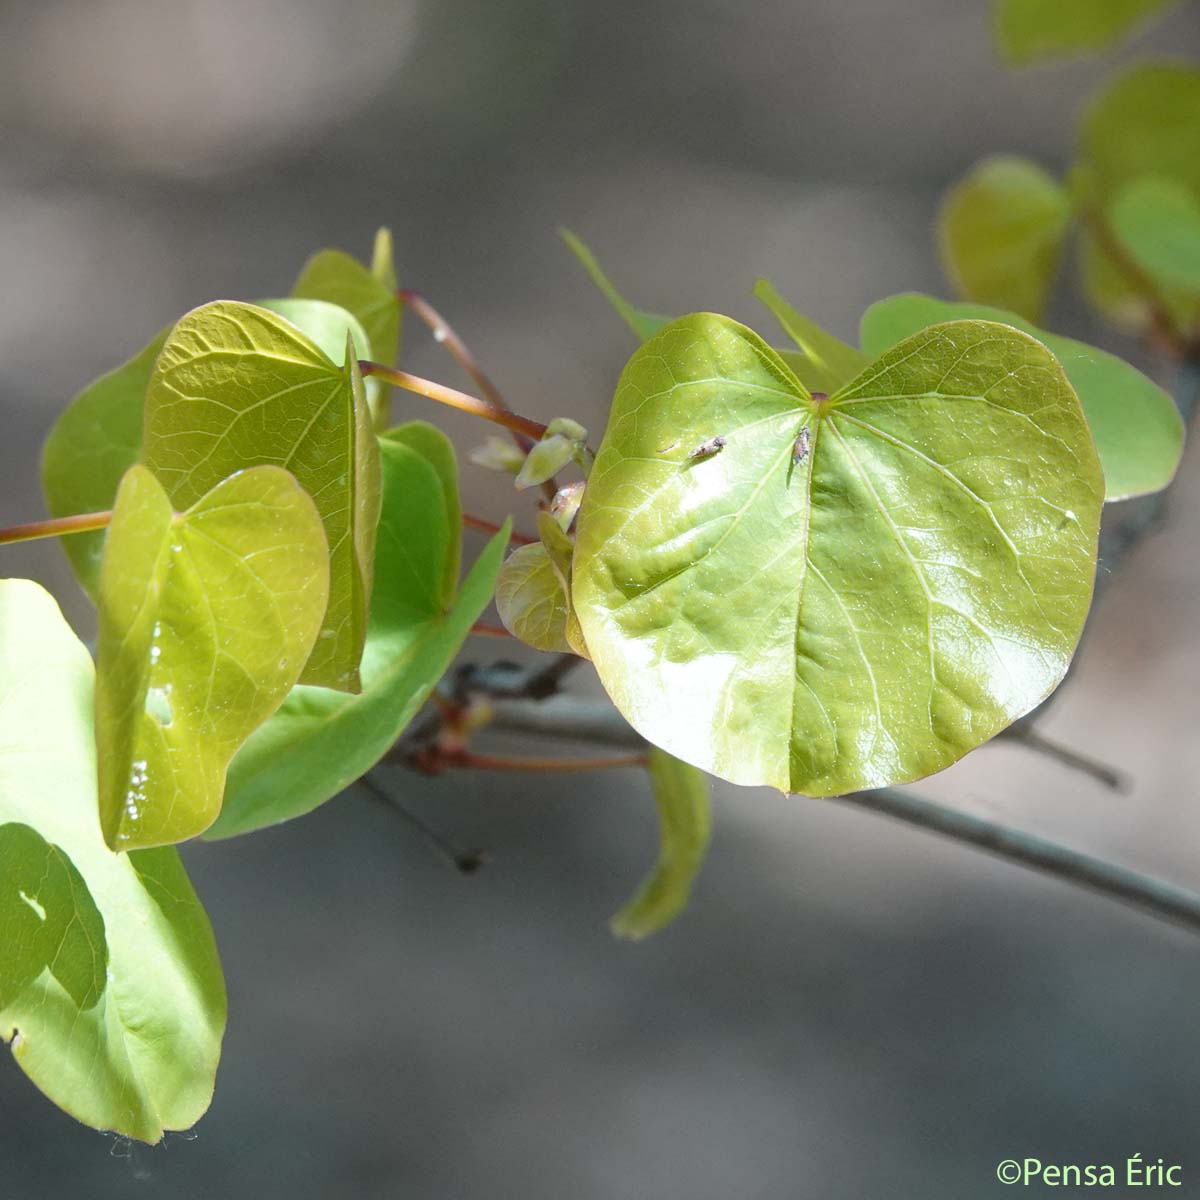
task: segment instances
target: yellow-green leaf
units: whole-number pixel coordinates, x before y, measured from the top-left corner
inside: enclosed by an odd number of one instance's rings
[[[611,919],[610,926],[615,936],[640,940],[658,931],[675,919],[686,905],[696,876],[706,856],[711,833],[711,812],[708,781],[702,772],[659,750],[651,749],[648,770],[658,813],[660,829],[660,850],[656,865],[629,902]]]
[[[622,378],[578,519],[571,596],[600,679],[622,713],[647,740],[696,767],[732,781],[818,795],[904,782],[946,767],[1041,701],[1062,680],[1090,603],[1103,487],[1100,464],[1078,400],[1055,357],[1041,343],[1008,326],[971,320],[934,326],[897,345],[826,401],[815,401],[778,356],[751,331],[724,317],[698,313],[671,324],[633,354]]]
[[[161,352],[146,395],[143,460],[162,482],[175,509],[185,509],[234,472],[256,465],[278,465],[288,470],[315,502],[324,526],[330,557],[329,603],[322,629],[301,681],[352,692],[360,687],[358,668],[366,635],[371,588],[374,539],[379,510],[379,453],[354,352],[339,367],[293,324],[262,307],[222,300],[195,310],[177,322]]]
[[[859,373],[870,362],[866,356],[821,328],[785,301],[769,281],[759,279],[753,293],[776,317],[787,334],[795,341],[801,352],[802,361],[798,363],[785,359],[801,381],[810,391],[832,393]]]
[[[312,502],[286,471],[274,466],[251,467],[222,482],[176,518],[164,489],[147,468],[134,465],[121,483],[108,536],[101,579],[96,715],[101,823],[107,843],[115,849],[143,848],[180,841],[204,831],[219,814],[228,762],[252,731],[276,709],[299,676],[319,631],[328,593],[327,553],[321,522]]]
[[[188,1129],[210,1104],[226,1014],[224,985],[209,923],[173,848],[115,854],[105,846],[98,819],[92,713],[94,672],[91,657],[66,624],[52,598],[28,580],[0,580],[0,974],[0,1038],[9,1042],[17,1064],[54,1103],[85,1124],[154,1143],[166,1129]]]
[[[401,321],[401,307],[396,296],[397,284],[392,256],[390,232],[382,228],[377,235],[373,263],[370,269],[347,253],[334,249],[324,249],[313,255],[305,265],[292,289],[292,296],[330,302],[350,312],[365,330],[370,350],[362,356],[387,365],[395,365],[398,356]]]
[[[134,358],[85,387],[60,415],[44,445],[41,469],[43,490],[51,517],[61,517],[110,509],[123,473],[138,460],[141,451],[144,397],[158,354],[170,330],[164,330]],[[95,599],[105,535],[101,530],[59,540],[81,585]]]
[[[861,325],[862,350],[876,357],[904,339],[932,325],[954,320],[984,320],[1009,324],[1043,343],[1058,359],[1078,396],[1099,454],[1105,480],[1105,499],[1112,502],[1160,490],[1172,481],[1182,454],[1185,428],[1173,399],[1141,372],[1119,358],[1087,344],[1042,330],[1013,313],[981,305],[948,302],[917,293],[906,293],[877,302],[865,312]]]
[[[385,755],[427,699],[490,600],[508,538],[508,527],[491,539],[459,588],[461,525],[453,450],[443,434],[422,422],[391,429],[382,440],[384,496],[376,559],[377,583],[372,602],[371,623],[362,665],[363,692],[355,697],[306,686],[295,687],[277,712],[253,734],[231,763],[224,807],[208,836],[218,838],[244,833],[304,814],[341,792]]]
[[[498,614],[503,624],[515,637],[539,650],[562,653],[569,652],[571,648],[566,638],[566,627],[569,607],[562,583],[544,546],[539,542],[517,548],[506,560],[497,578],[495,600]]]
[[[1070,219],[1070,201],[1065,189],[1039,166],[1020,157],[1000,156],[982,161],[949,191],[942,205],[937,228],[944,265],[958,292],[970,300],[1012,310],[1033,321],[1040,319],[1058,269],[1064,236]]]
[[[1185,186],[1168,179],[1145,177],[1129,184],[1119,192],[1109,209],[1109,219],[1114,235],[1134,262],[1166,288],[1175,288],[1194,296],[1200,306],[1200,202]]]
[[[560,229],[560,236],[588,274],[592,281],[637,337],[642,341],[651,336],[669,322],[671,318],[650,313],[634,308],[614,286],[587,245],[572,232],[565,229]]]
[[[998,0],[995,9],[996,39],[1004,56],[1010,63],[1022,65],[1052,57],[1076,55],[1101,51],[1138,29],[1154,15],[1177,4],[1179,0]]]

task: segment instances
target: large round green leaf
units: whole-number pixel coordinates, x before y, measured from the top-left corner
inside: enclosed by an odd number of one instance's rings
[[[223,810],[208,836],[215,838],[237,835],[304,814],[342,791],[383,757],[427,699],[490,599],[508,538],[506,529],[491,540],[459,588],[461,525],[453,451],[444,435],[426,423],[415,422],[389,431],[381,440],[384,486],[370,627],[362,663],[362,692],[354,696],[306,686],[295,687],[276,713],[252,735],[231,763]]]
[[[948,302],[918,293],[905,293],[877,302],[866,311],[861,322],[862,350],[875,357],[902,340],[932,325],[953,320],[987,320],[1012,325],[1040,341],[1057,356],[1080,400],[1098,450],[1105,478],[1105,500],[1115,501],[1160,490],[1171,482],[1182,455],[1185,428],[1172,397],[1138,370],[1117,357],[1089,345],[1039,329],[1016,314],[981,305]]]
[[[938,325],[900,343],[827,401],[814,401],[775,353],[751,331],[722,316],[698,313],[669,325],[636,352],[625,369],[579,516],[572,595],[586,642],[606,689],[637,731],[676,757],[734,782],[820,795],[911,780],[947,766],[1042,700],[1062,679],[1082,628],[1092,590],[1103,483],[1098,458],[1077,398],[1056,360],[1041,343],[1007,326],[975,321]]]
[[[329,604],[322,630],[302,678],[303,682],[353,692],[360,687],[358,668],[366,635],[376,526],[379,512],[379,459],[362,381],[353,351],[339,367],[291,322],[258,306],[222,300],[191,311],[176,324],[161,351],[145,399],[143,461],[156,473],[176,509],[186,508],[234,472],[260,464],[285,467],[313,499],[323,522],[329,549],[330,573]]]
[[[16,1061],[37,1086],[66,1111],[88,1125],[153,1142],[167,1129],[187,1129],[209,1106],[225,1020],[225,992],[211,929],[174,849],[115,854],[105,846],[98,821],[92,721],[93,671],[91,656],[70,630],[50,596],[32,582],[0,581],[0,920],[0,1037],[10,1042]]]
[[[251,468],[226,479],[183,514],[175,517],[163,488],[147,468],[135,464],[120,486],[107,541],[99,595],[100,623],[96,714],[101,820],[107,842],[115,849],[143,848],[180,841],[206,830],[220,811],[227,764],[247,736],[278,707],[299,676],[321,626],[328,592],[327,554],[321,522],[312,501],[285,470],[270,466]]]

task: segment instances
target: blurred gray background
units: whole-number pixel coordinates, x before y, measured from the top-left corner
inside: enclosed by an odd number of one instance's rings
[[[717,787],[714,850],[684,919],[643,945],[614,942],[605,925],[654,857],[657,833],[646,785],[635,772],[565,778],[462,774],[433,781],[397,772],[391,784],[445,833],[494,857],[477,877],[458,877],[395,816],[350,793],[300,823],[184,854],[216,928],[230,987],[230,1022],[214,1106],[195,1131],[148,1150],[82,1129],[43,1100],[8,1059],[0,1058],[0,1197],[510,1197],[584,1200],[1002,1196],[996,1163],[1029,1155],[1059,1163],[1118,1162],[1135,1153],[1184,1163],[1185,1194],[1199,1196],[1200,941],[1140,915],[869,814],[773,793]],[[0,3],[0,523],[38,516],[37,447],[60,408],[88,379],[123,360],[169,319],[207,299],[284,293],[310,251],[330,243],[366,255],[377,224],[393,227],[402,277],[441,306],[517,406],[535,417],[574,414],[597,430],[631,340],[554,236],[560,223],[584,235],[636,303],[666,312],[718,308],[778,335],[748,293],[764,273],[799,307],[849,339],[866,304],[898,289],[942,290],[930,229],[939,190],[984,152],[1009,149],[1065,166],[1079,103],[1118,61],[1154,52],[1200,54],[1198,9],[1185,5],[1116,57],[1012,74],[993,59],[985,4],[948,0],[82,0]],[[1200,887],[1197,712],[1200,461],[1189,452],[1164,530],[1141,546],[1105,596],[1079,669],[1045,726],[1057,738],[1123,766],[1136,784],[1122,796],[1013,747],[986,747],[923,788],[957,804]],[[41,579],[86,634],[91,617],[53,544],[3,550],[3,573]],[[465,467],[468,507],[494,516],[525,506],[499,478]],[[411,321],[410,369],[461,385],[456,366]],[[1078,310],[1066,285],[1053,323],[1146,362]],[[482,431],[451,415],[441,423],[470,447]],[[507,648],[472,640],[466,655],[486,662]],[[432,415],[413,397],[399,413]]]

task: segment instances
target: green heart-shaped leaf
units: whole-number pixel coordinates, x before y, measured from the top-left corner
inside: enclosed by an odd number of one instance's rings
[[[579,517],[572,589],[583,634],[602,681],[622,713],[650,742],[693,765],[734,782],[820,795],[907,781],[946,767],[1039,702],[1062,680],[1090,605],[1103,486],[1099,462],[1078,401],[1054,356],[1040,343],[1007,325],[957,321],[923,331],[892,349],[832,398],[816,402],[763,340],[728,318],[699,313],[674,322],[633,355],[622,376]]]
[[[1122,189],[1109,209],[1109,219],[1113,232],[1131,258],[1157,281],[1168,288],[1178,288],[1200,299],[1200,203],[1186,187],[1167,179],[1146,177],[1135,181]]]
[[[122,477],[141,455],[144,398],[156,360],[170,329],[162,331],[145,349],[123,365],[93,382],[76,396],[55,423],[44,445],[41,470],[43,490],[51,517],[61,517],[110,509]],[[59,539],[81,584],[94,600],[98,586],[105,534],[101,530]]]
[[[1052,57],[1098,52],[1120,40],[1161,10],[1178,4],[1177,0],[1025,0],[998,0],[995,11],[997,41],[1004,56],[1011,63],[1024,64]]]
[[[639,941],[665,927],[685,908],[696,876],[705,858],[711,834],[711,811],[708,781],[702,772],[657,749],[650,750],[648,770],[659,818],[660,832],[660,849],[657,863],[633,897],[610,921],[610,928],[618,936]]]
[[[159,352],[171,330],[167,328],[133,359],[93,382],[74,398],[54,425],[44,447],[42,462],[43,489],[51,516],[58,517],[111,509],[123,473],[141,457],[145,397]],[[359,357],[372,357],[366,333],[355,318],[343,309],[317,300],[264,300],[261,305],[286,319],[312,340],[333,363],[345,362],[348,334]],[[82,586],[95,599],[105,534],[101,531],[62,539],[61,543]],[[380,404],[375,380],[367,380],[368,401],[374,414]]]
[[[1037,164],[1013,156],[998,156],[981,162],[949,191],[940,211],[938,229],[943,259],[948,273],[960,293],[971,300],[1012,310],[1031,320],[1041,319],[1057,270],[1072,208],[1066,190]]]
[[[1137,369],[1115,356],[1081,342],[1045,332],[1015,314],[979,305],[946,302],[920,293],[906,293],[877,302],[865,312],[860,326],[863,351],[878,356],[899,342],[932,325],[953,320],[987,320],[1011,325],[1038,339],[1058,358],[1081,402],[1099,454],[1105,478],[1105,500],[1116,501],[1159,490],[1171,482],[1181,457],[1185,428],[1172,398]]]
[[[321,522],[310,499],[287,472],[271,465],[244,470],[221,483],[177,518],[164,490],[148,469],[134,465],[119,488],[101,574],[96,722],[101,820],[107,842],[115,849],[141,848],[180,841],[204,831],[219,814],[228,762],[247,736],[275,710],[296,681],[320,629],[328,593],[327,554]]]
[[[496,582],[495,600],[498,614],[503,624],[516,638],[539,650],[562,653],[570,652],[571,647],[566,638],[566,627],[569,607],[561,580],[557,574],[544,545],[539,542],[519,547],[505,561]]]
[[[345,367],[338,367],[291,323],[261,307],[223,300],[194,310],[177,323],[161,352],[146,394],[143,458],[163,484],[175,508],[187,508],[227,476],[250,466],[273,464],[286,468],[313,499],[324,524],[330,559],[329,605],[320,635],[301,681],[351,692],[359,689],[358,667],[365,639],[370,597],[375,530],[379,509],[379,456],[355,356],[350,352]]]
[[[90,656],[63,619],[51,596],[23,579],[0,581],[0,708],[4,733],[0,755],[0,1036],[10,1042],[17,1064],[52,1101],[85,1124],[153,1143],[165,1129],[187,1129],[202,1115],[210,1102],[225,1020],[225,992],[211,929],[174,849],[115,854],[105,846],[98,821],[92,716],[94,671]]]
[[[336,795],[376,763],[395,742],[432,692],[490,599],[508,538],[507,527],[490,541],[458,590],[461,525],[453,450],[443,434],[422,422],[392,429],[381,441],[385,497],[379,531],[370,631],[362,663],[362,694],[349,696],[309,687],[296,687],[272,718],[253,734],[231,763],[224,807],[209,836],[215,838],[237,835],[304,814]]]
[[[396,296],[397,280],[393,263],[390,232],[382,228],[377,235],[373,265],[370,269],[345,252],[334,249],[324,249],[312,256],[304,266],[292,289],[292,297],[327,301],[353,314],[366,333],[371,352],[362,356],[387,365],[394,365],[398,356],[401,321],[401,307]]]

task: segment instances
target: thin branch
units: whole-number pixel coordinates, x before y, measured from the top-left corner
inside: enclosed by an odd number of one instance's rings
[[[599,757],[577,758],[564,758],[537,756],[515,756],[483,754],[464,749],[437,753],[431,758],[424,759],[423,769],[451,768],[542,773],[575,773],[614,768],[645,767],[650,759],[647,752]]]
[[[483,621],[477,621],[470,627],[470,635],[507,639],[511,639],[513,635],[509,630],[500,625]]]
[[[411,289],[401,289],[397,294],[397,299],[411,310],[430,328],[435,340],[446,348],[473,381],[485,399],[500,409],[510,409],[501,393],[461,338],[445,319],[421,293]],[[521,450],[528,454],[535,442],[523,433],[512,429],[513,440]],[[551,500],[557,490],[557,483],[551,478],[542,484],[543,493]]]
[[[1072,883],[1133,906],[1151,914],[1200,932],[1200,894],[1196,893],[1069,848],[1027,832],[995,823],[898,789],[888,788],[839,796],[837,802],[885,815],[915,825],[1004,859]]]
[[[0,544],[10,544],[97,530],[107,527],[112,518],[112,510],[88,513],[27,523],[0,529]]]
[[[1043,736],[1034,726],[1027,724],[1014,724],[997,736],[997,740],[1010,741],[1044,757],[1054,760],[1069,768],[1089,776],[1111,790],[1118,791],[1128,790],[1129,781],[1126,775],[1110,765]]]
[[[490,402],[424,378],[368,360],[361,360],[359,365],[363,375],[378,378],[390,384],[484,419],[539,441],[547,431],[544,424],[519,415]]]
[[[474,874],[488,859],[487,852],[482,850],[462,850],[439,833],[405,806],[368,772],[356,781],[377,801],[402,818],[422,836],[435,850],[439,855],[463,874]]]
[[[469,514],[463,513],[461,517],[463,525],[494,535],[501,532],[501,525],[495,522]],[[509,536],[511,542],[518,545],[525,545],[536,544],[540,539],[511,530]]]

